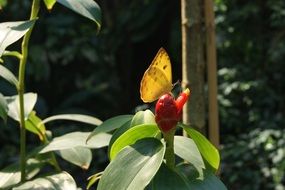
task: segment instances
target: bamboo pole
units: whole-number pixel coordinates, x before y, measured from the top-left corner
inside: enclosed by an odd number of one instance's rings
[[[206,28],[206,58],[207,56],[206,62],[207,68],[208,90],[208,109],[209,123],[208,127],[209,137],[210,140],[218,149],[219,145],[219,121],[218,116],[217,93],[217,63],[216,48],[215,25],[214,21],[213,0],[205,0],[204,3],[205,24]]]

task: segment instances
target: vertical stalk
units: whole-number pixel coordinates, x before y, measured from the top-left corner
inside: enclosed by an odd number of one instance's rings
[[[19,68],[19,72],[18,79],[19,77],[18,92],[19,99],[20,113],[20,162],[21,178],[21,182],[24,182],[26,177],[26,172],[25,174],[26,166],[26,131],[25,127],[24,108],[24,88],[25,72],[25,68],[27,60],[28,52],[28,48],[29,40],[33,29],[33,25],[25,35],[22,42],[21,51],[22,56],[20,60]],[[33,0],[30,17],[30,21],[36,18],[38,14],[40,6],[40,0]]]
[[[219,121],[218,114],[217,91],[217,67],[216,44],[215,24],[214,19],[215,18],[214,11],[214,5],[213,0],[205,0],[204,3],[205,24],[206,28],[206,45],[207,69],[208,91],[208,109],[209,123],[208,121],[209,137],[210,141],[218,148],[219,148]]]
[[[165,156],[166,164],[170,169],[174,169],[175,167],[175,162],[174,145],[174,140],[175,128],[170,131],[166,133],[163,133],[163,136],[166,143],[166,147]]]

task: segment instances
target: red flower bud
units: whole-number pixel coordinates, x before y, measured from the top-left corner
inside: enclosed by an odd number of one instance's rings
[[[176,100],[176,104],[178,111],[180,114],[181,116],[183,106],[186,102],[187,101],[190,94],[190,90],[188,88],[182,92],[178,97]]]
[[[189,89],[186,89],[185,91],[180,94],[176,101],[172,95],[168,93],[160,97],[156,104],[155,111],[155,120],[159,127],[163,132],[167,132],[175,127],[176,127],[177,122],[181,119],[182,108],[183,106],[186,102],[188,98],[190,93]]]

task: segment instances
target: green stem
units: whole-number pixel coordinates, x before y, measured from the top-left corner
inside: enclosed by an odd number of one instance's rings
[[[4,51],[2,55],[3,56],[13,56],[19,59],[20,61],[22,59],[22,55],[17,51]]]
[[[50,152],[50,155],[51,159],[50,164],[54,166],[56,171],[59,172],[61,172],[62,171],[56,159],[54,152]],[[43,139],[42,141],[44,145],[48,144],[49,142],[47,138],[46,134],[42,134]]]
[[[19,98],[20,114],[20,162],[21,178],[21,182],[24,182],[26,177],[26,171],[25,173],[26,167],[26,131],[25,127],[24,108],[24,86],[25,72],[25,68],[27,60],[28,52],[28,48],[29,40],[33,29],[33,25],[25,35],[22,42],[21,51],[22,56],[20,60],[19,71],[19,76],[18,93]],[[33,0],[31,11],[30,20],[37,18],[40,6],[40,0]]]
[[[175,167],[175,162],[174,145],[174,140],[175,128],[173,129],[172,130],[167,132],[168,133],[163,133],[164,139],[166,143],[166,149],[165,156],[166,164],[170,169],[174,169]]]

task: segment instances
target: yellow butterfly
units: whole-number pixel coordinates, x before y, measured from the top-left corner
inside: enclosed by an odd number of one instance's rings
[[[172,82],[172,72],[170,59],[167,53],[164,48],[160,48],[148,69],[145,72],[141,81],[140,85],[140,89],[141,99],[145,102],[152,102],[154,101],[164,94],[171,91],[173,87]]]

